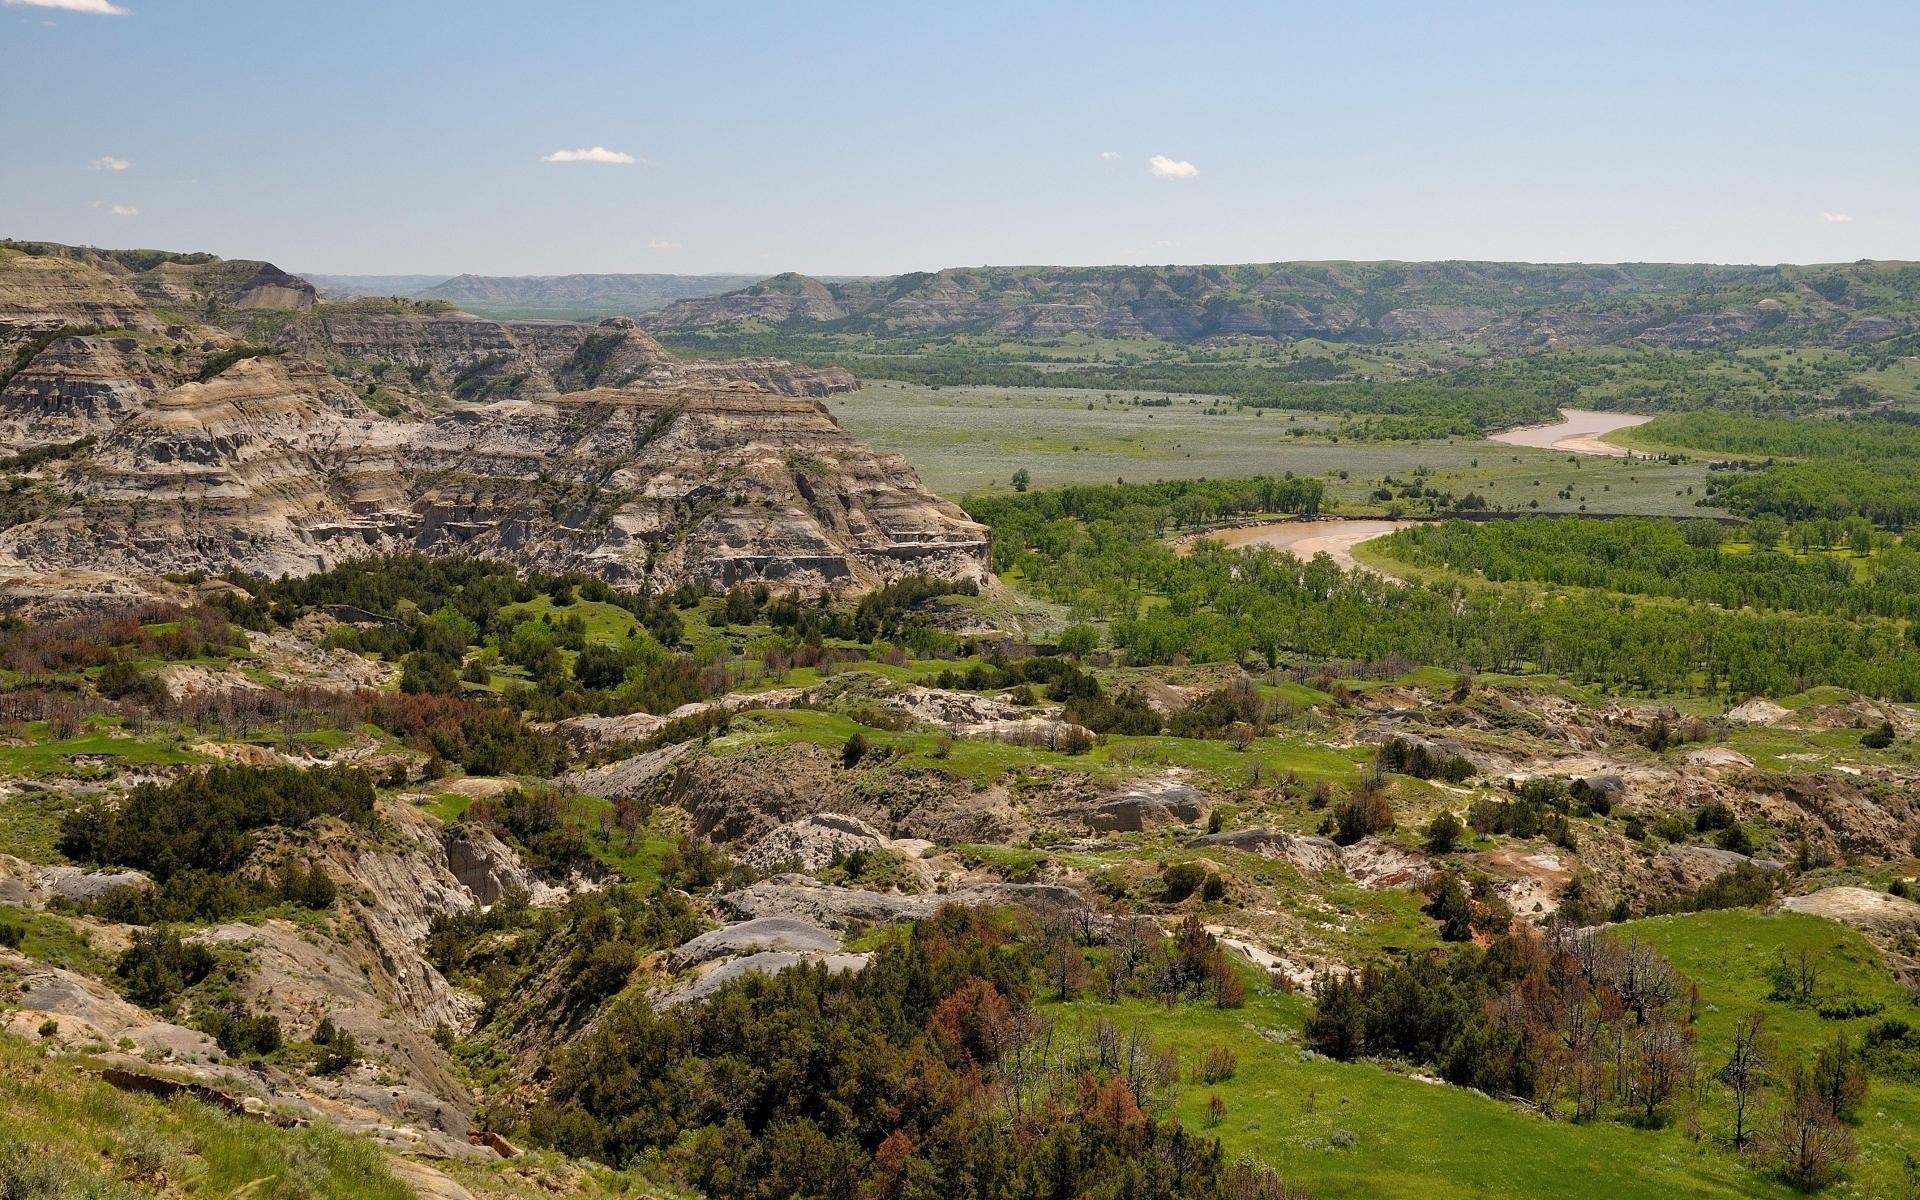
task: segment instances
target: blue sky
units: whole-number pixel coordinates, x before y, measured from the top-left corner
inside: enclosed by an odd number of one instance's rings
[[[1920,257],[1920,3],[1228,4],[613,3],[385,0],[0,0],[0,235],[215,251],[312,271],[539,273],[602,271],[881,273],[987,263],[1225,262],[1323,258],[1790,261]],[[557,152],[598,148],[635,162],[544,161]]]

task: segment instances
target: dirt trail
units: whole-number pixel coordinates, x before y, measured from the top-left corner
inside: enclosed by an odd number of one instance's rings
[[[1620,429],[1641,425],[1651,420],[1651,416],[1573,409],[1561,409],[1562,420],[1553,424],[1519,427],[1488,435],[1490,440],[1508,445],[1548,449],[1603,456],[1622,457],[1628,454],[1627,449],[1601,440],[1604,435]]]

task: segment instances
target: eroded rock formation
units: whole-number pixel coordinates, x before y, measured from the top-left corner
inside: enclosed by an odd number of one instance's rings
[[[984,579],[984,529],[923,488],[903,458],[873,453],[842,430],[815,398],[853,387],[851,375],[772,360],[682,363],[624,317],[590,325],[561,322],[491,322],[440,304],[385,300],[319,304],[306,284],[267,265],[188,256],[146,258],[15,244],[0,252],[0,447],[21,456],[33,480],[0,515],[0,572],[20,583],[78,569],[135,577],[190,570],[307,574],[359,555],[406,550],[477,554],[550,569],[587,569],[622,584],[771,582],[782,586],[862,588],[912,573]]]

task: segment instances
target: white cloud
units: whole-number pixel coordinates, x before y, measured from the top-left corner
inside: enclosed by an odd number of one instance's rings
[[[621,165],[632,165],[641,161],[631,154],[612,150],[597,145],[587,148],[558,150],[543,157],[541,161],[551,163],[591,163]]]
[[[130,11],[105,0],[0,0],[0,4],[44,8],[96,15],[125,15]]]
[[[1826,211],[1821,214],[1823,221],[1830,223],[1845,223],[1854,221],[1852,215],[1846,212]]]
[[[1107,150],[1100,153],[1100,159],[1107,161],[1117,161],[1122,157],[1121,153],[1115,150]]]
[[[139,215],[140,210],[136,207],[131,205],[114,204],[110,206],[110,210],[114,215],[122,217],[131,217]]]
[[[90,161],[89,168],[97,170],[123,171],[130,168],[132,164],[127,160],[109,156],[104,156]]]
[[[663,251],[678,250],[682,248],[682,242],[653,239],[647,243],[648,249]]]
[[[1171,159],[1164,155],[1156,154],[1149,159],[1149,170],[1155,177],[1174,179],[1185,179],[1194,177],[1199,173],[1197,167],[1189,161]]]

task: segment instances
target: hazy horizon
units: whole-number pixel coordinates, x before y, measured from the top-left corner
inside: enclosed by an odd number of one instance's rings
[[[1181,13],[1135,4],[944,11],[858,3],[651,10],[578,4],[243,6],[128,0],[0,0],[0,27],[13,50],[0,98],[13,119],[0,229],[45,240],[206,250],[333,274],[561,275],[591,273],[889,275],[966,263],[1139,265],[1341,260],[1792,263],[1920,258],[1920,157],[1910,153],[1920,76],[1863,67],[1860,47],[1920,44],[1920,8],[1883,1],[1838,10],[1807,4],[1373,6],[1358,12],[1229,3]]]
[[[1124,262],[969,263],[874,274],[863,274],[795,269],[767,271],[717,269],[708,271],[633,270],[539,271],[500,273],[474,271],[382,270],[348,272],[299,268],[266,259],[295,275],[373,278],[437,277],[449,280],[463,276],[487,278],[562,278],[601,275],[667,275],[689,278],[752,276],[767,280],[787,273],[828,280],[896,277],[907,274],[949,271],[1052,269],[1079,270],[1186,267],[1198,269],[1290,264],[1376,264],[1415,265],[1453,263],[1496,263],[1502,265],[1556,267],[1706,266],[1755,269],[1836,266],[1859,262],[1906,263],[1920,260],[1867,257],[1860,259],[1787,262],[1742,262],[1699,260],[1621,260],[1615,261],[1440,258],[1424,259],[1375,259],[1348,257],[1308,259],[1252,260],[1182,263]],[[169,247],[138,247],[145,249],[189,249]]]

